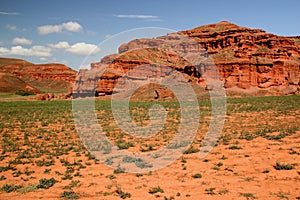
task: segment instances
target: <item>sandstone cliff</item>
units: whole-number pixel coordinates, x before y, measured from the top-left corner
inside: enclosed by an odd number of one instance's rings
[[[0,70],[1,74],[0,79],[0,92],[30,91],[35,93],[50,92],[59,93],[57,92],[65,93],[71,90],[77,72],[66,66],[61,64],[42,64],[36,65],[26,61],[17,59],[0,58]]]
[[[171,67],[175,70],[182,72],[189,78],[191,83],[199,85],[205,85],[202,75],[203,71],[209,70],[211,65],[216,65],[219,73],[223,81],[228,94],[234,93],[249,93],[253,95],[263,95],[268,94],[279,95],[295,93],[300,89],[300,41],[299,37],[284,37],[271,34],[259,29],[253,29],[241,27],[223,20],[221,23],[202,26],[175,34],[170,34],[152,39],[137,39],[124,44],[119,47],[119,54],[110,55],[102,59],[100,62],[91,64],[91,70],[87,71],[82,71],[76,81],[74,92],[83,93],[95,88],[96,94],[111,94],[115,85],[121,76],[137,66],[148,64],[162,65]],[[202,58],[208,55],[212,58],[202,62],[199,66],[194,66],[185,59],[173,52],[166,49],[155,48],[165,46],[171,46],[181,51],[197,52]],[[184,42],[177,38],[179,33],[190,38],[202,47]],[[166,76],[167,73],[159,70],[147,75],[150,77]],[[97,76],[97,69],[106,68],[106,70],[101,77]],[[91,83],[84,86],[78,86],[85,81]]]

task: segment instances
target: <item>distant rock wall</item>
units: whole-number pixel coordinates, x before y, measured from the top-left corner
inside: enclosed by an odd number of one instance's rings
[[[217,66],[220,76],[224,82],[225,87],[227,91],[245,92],[262,90],[270,94],[281,95],[295,93],[300,89],[300,37],[284,37],[271,34],[259,29],[253,29],[241,27],[231,23],[224,21],[219,23],[198,27],[194,29],[180,32],[175,34],[170,34],[152,39],[137,39],[124,44],[119,47],[119,54],[116,54],[107,56],[97,63],[92,63],[91,70],[96,74],[99,69],[106,69],[103,73],[99,73],[92,79],[83,78],[88,72],[79,73],[79,77],[76,81],[76,86],[84,79],[88,80],[97,94],[111,94],[119,78],[135,67],[148,64],[154,64],[172,67],[176,70],[181,72],[195,84],[205,85],[202,73],[211,70],[213,65]],[[203,61],[199,66],[194,66],[186,60],[173,52],[163,49],[151,48],[154,47],[164,46],[166,44],[179,51],[197,52],[199,56],[204,57],[210,56],[211,60]],[[187,36],[202,46],[182,42],[178,36],[180,34]],[[164,72],[155,71],[151,76],[156,77],[165,76]],[[80,90],[78,86],[75,92],[81,93],[88,92],[88,90]]]
[[[67,92],[71,91],[73,83],[74,83],[77,72],[74,70],[64,65],[60,64],[45,64],[35,65],[31,63],[28,63],[25,65],[20,64],[20,62],[13,62],[13,60],[7,64],[2,64],[0,67],[0,72],[3,73],[12,78],[14,75],[15,79],[21,80],[23,86],[17,82],[13,81],[15,84],[13,88],[12,85],[10,90],[2,91],[3,92],[15,92],[15,90],[33,91],[34,93],[53,92]],[[6,63],[8,59],[4,59]],[[1,83],[0,86],[1,89]]]

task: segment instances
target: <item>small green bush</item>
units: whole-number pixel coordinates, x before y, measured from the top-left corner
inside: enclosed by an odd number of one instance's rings
[[[125,170],[119,166],[114,170],[114,174],[118,174],[126,172],[125,171]]]
[[[202,178],[202,175],[199,173],[195,174],[194,173],[193,178]]]
[[[224,154],[221,158],[222,160],[226,160],[227,158]]]
[[[242,147],[235,145],[233,145],[228,148],[232,150],[237,150],[242,149]]]
[[[266,169],[262,172],[265,173],[269,173],[271,171],[268,169]]]
[[[75,192],[71,190],[72,191],[64,191],[61,196],[62,198],[71,199],[78,199],[79,197]]]
[[[3,175],[2,176],[1,174],[0,181],[8,179]]]
[[[160,189],[160,186],[159,186],[149,189],[149,193],[152,194],[159,193],[157,192],[164,193],[164,191],[161,187]]]
[[[131,196],[131,194],[127,192],[122,191],[122,190],[119,186],[116,191],[116,192],[119,196],[119,197],[123,199],[130,198]]]
[[[248,199],[255,199],[257,198],[253,195],[255,194],[249,193],[240,193],[240,195],[246,197]]]
[[[47,189],[53,186],[53,185],[58,181],[53,178],[47,179],[43,178],[45,179],[40,179],[39,181],[39,185],[38,183],[37,188]]]
[[[185,154],[191,154],[199,152],[201,150],[194,148],[193,146],[191,147],[187,150],[183,153]]]
[[[277,161],[275,166],[274,166],[276,170],[290,170],[294,169],[294,166],[290,164],[281,164],[278,162]]]
[[[108,179],[112,180],[116,178],[112,173],[111,175],[107,175],[106,178],[110,178]]]
[[[207,188],[209,189],[205,189],[206,194],[208,194],[212,195],[216,194],[214,190],[217,188]]]
[[[133,143],[129,142],[127,142],[123,140],[122,141],[121,139],[117,141],[116,144],[117,145],[119,149],[127,149],[134,146]]]

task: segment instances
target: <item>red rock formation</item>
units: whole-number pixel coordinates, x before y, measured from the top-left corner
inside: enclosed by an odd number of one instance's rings
[[[97,69],[108,68],[101,77],[95,77],[93,85],[96,93],[101,93],[111,94],[115,85],[119,78],[135,67],[147,64],[153,64],[169,66],[183,73],[192,80],[191,82],[201,85],[205,85],[202,73],[209,73],[211,66],[216,65],[218,69],[227,91],[244,92],[254,91],[255,92],[262,91],[273,94],[286,94],[298,92],[300,85],[300,37],[284,37],[271,34],[259,29],[253,29],[241,27],[225,21],[219,23],[198,27],[194,29],[159,37],[152,39],[136,39],[124,44],[119,47],[119,54],[110,55],[104,58],[98,63],[93,63],[91,67],[96,73]],[[200,57],[205,58],[208,54],[213,60],[204,61],[198,66],[194,66],[185,59],[167,48],[171,47],[179,52],[189,51],[197,53]],[[187,43],[180,39],[179,34],[184,35],[194,41],[194,43]],[[163,72],[156,72],[155,76],[160,76],[164,74]],[[156,47],[168,47],[160,49]]]
[[[68,67],[64,65],[60,64],[47,64],[35,65],[31,63],[25,61],[14,59],[0,58],[0,72],[6,73],[16,77],[32,87],[35,88],[36,92],[62,92],[66,93],[71,90],[72,84],[74,83],[76,75],[76,71],[75,71]],[[5,91],[0,90],[4,93]],[[14,92],[13,90],[9,92]]]
[[[72,95],[72,93],[70,92],[66,94],[61,93],[61,94],[56,95],[52,93],[47,93],[37,94],[35,97],[36,100],[46,100],[48,101],[58,99],[71,99]]]
[[[0,91],[6,93],[17,93],[15,92],[25,91],[33,93],[38,93],[39,91],[39,90],[28,84],[19,78],[9,73],[0,72]]]
[[[221,23],[196,28],[189,31],[182,32],[192,37],[204,47],[211,56],[218,67],[221,75],[225,79],[225,88],[231,88],[235,87],[243,89],[248,89],[252,87],[278,90],[278,92],[285,93],[284,89],[294,88],[291,93],[296,92],[299,88],[300,79],[299,63],[300,59],[299,38],[285,37],[277,36],[273,34],[269,34],[262,30],[245,28],[226,22],[220,22]]]
[[[173,98],[175,97],[174,93],[169,90],[166,88],[159,88],[155,90],[156,95],[155,98],[158,99]]]

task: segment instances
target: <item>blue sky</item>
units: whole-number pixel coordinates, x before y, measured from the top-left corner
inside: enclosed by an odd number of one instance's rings
[[[255,0],[251,1],[235,0],[222,1],[210,0],[205,1],[197,0],[174,1],[160,0],[109,0],[105,1],[95,0],[53,0],[49,1],[33,0],[0,0],[0,57],[12,57],[24,59],[36,63],[43,63],[56,62],[65,64],[73,68],[78,69],[90,51],[94,50],[86,62],[98,61],[107,52],[116,52],[116,46],[110,51],[106,51],[99,43],[121,32],[136,28],[151,27],[162,27],[162,30],[148,35],[153,36],[164,34],[170,30],[185,30],[206,24],[215,23],[226,20],[241,26],[263,29],[270,33],[281,35],[300,35],[300,1],[296,0],[277,1],[265,0]],[[124,41],[119,41],[120,43],[128,41],[132,37],[124,37]],[[145,37],[142,33],[135,37]]]

